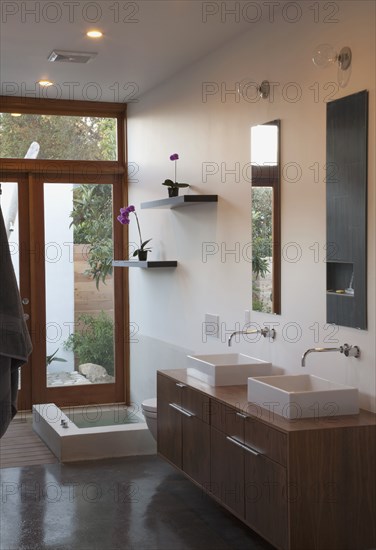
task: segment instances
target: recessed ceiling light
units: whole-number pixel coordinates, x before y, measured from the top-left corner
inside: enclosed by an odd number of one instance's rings
[[[41,80],[37,82],[39,83],[38,84],[43,87],[48,87],[53,85],[53,82],[52,82],[48,80]]]
[[[11,116],[14,117],[18,117],[22,116],[21,113],[11,113]]]
[[[91,38],[100,38],[104,35],[103,34],[101,31],[97,30],[91,30],[86,33],[87,36]]]

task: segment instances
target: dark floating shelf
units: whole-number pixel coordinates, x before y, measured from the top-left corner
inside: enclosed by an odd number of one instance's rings
[[[177,267],[177,261],[146,261],[128,260],[130,261],[122,260],[112,260],[112,266],[117,267],[132,267],[148,269],[152,268],[156,268]]]
[[[195,204],[210,203],[214,203],[218,202],[218,195],[184,195],[180,196],[162,199],[141,203],[141,209],[160,208],[170,208],[170,209],[183,207],[188,206]]]
[[[341,297],[354,298],[354,294],[340,293],[329,291],[327,291],[327,295],[331,295]]]

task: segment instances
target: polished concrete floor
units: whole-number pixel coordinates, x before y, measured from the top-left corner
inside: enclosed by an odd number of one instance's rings
[[[0,550],[6,550],[214,550],[271,550],[272,547],[224,510],[167,463],[155,455],[69,464],[50,464],[0,470],[1,489]]]

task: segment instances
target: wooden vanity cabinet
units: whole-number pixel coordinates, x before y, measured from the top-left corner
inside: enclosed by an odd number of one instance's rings
[[[158,375],[157,384],[157,417],[164,421],[158,421],[157,444],[158,452],[166,458],[174,465],[185,472],[193,480],[203,486],[210,485],[210,437],[209,414],[209,398],[197,391],[179,382],[163,376]]]
[[[277,548],[283,550],[376,550],[376,415],[365,410],[354,416],[313,419],[303,419],[293,422],[262,409],[263,417],[248,412],[246,387],[212,388],[188,376],[184,370],[158,372],[158,452],[197,483],[209,494],[255,531]]]

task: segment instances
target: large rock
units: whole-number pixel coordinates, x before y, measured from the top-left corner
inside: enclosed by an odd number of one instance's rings
[[[80,373],[93,383],[110,383],[114,382],[114,377],[110,376],[107,372],[105,368],[100,365],[95,364],[91,363],[87,363],[79,365],[78,369]]]

